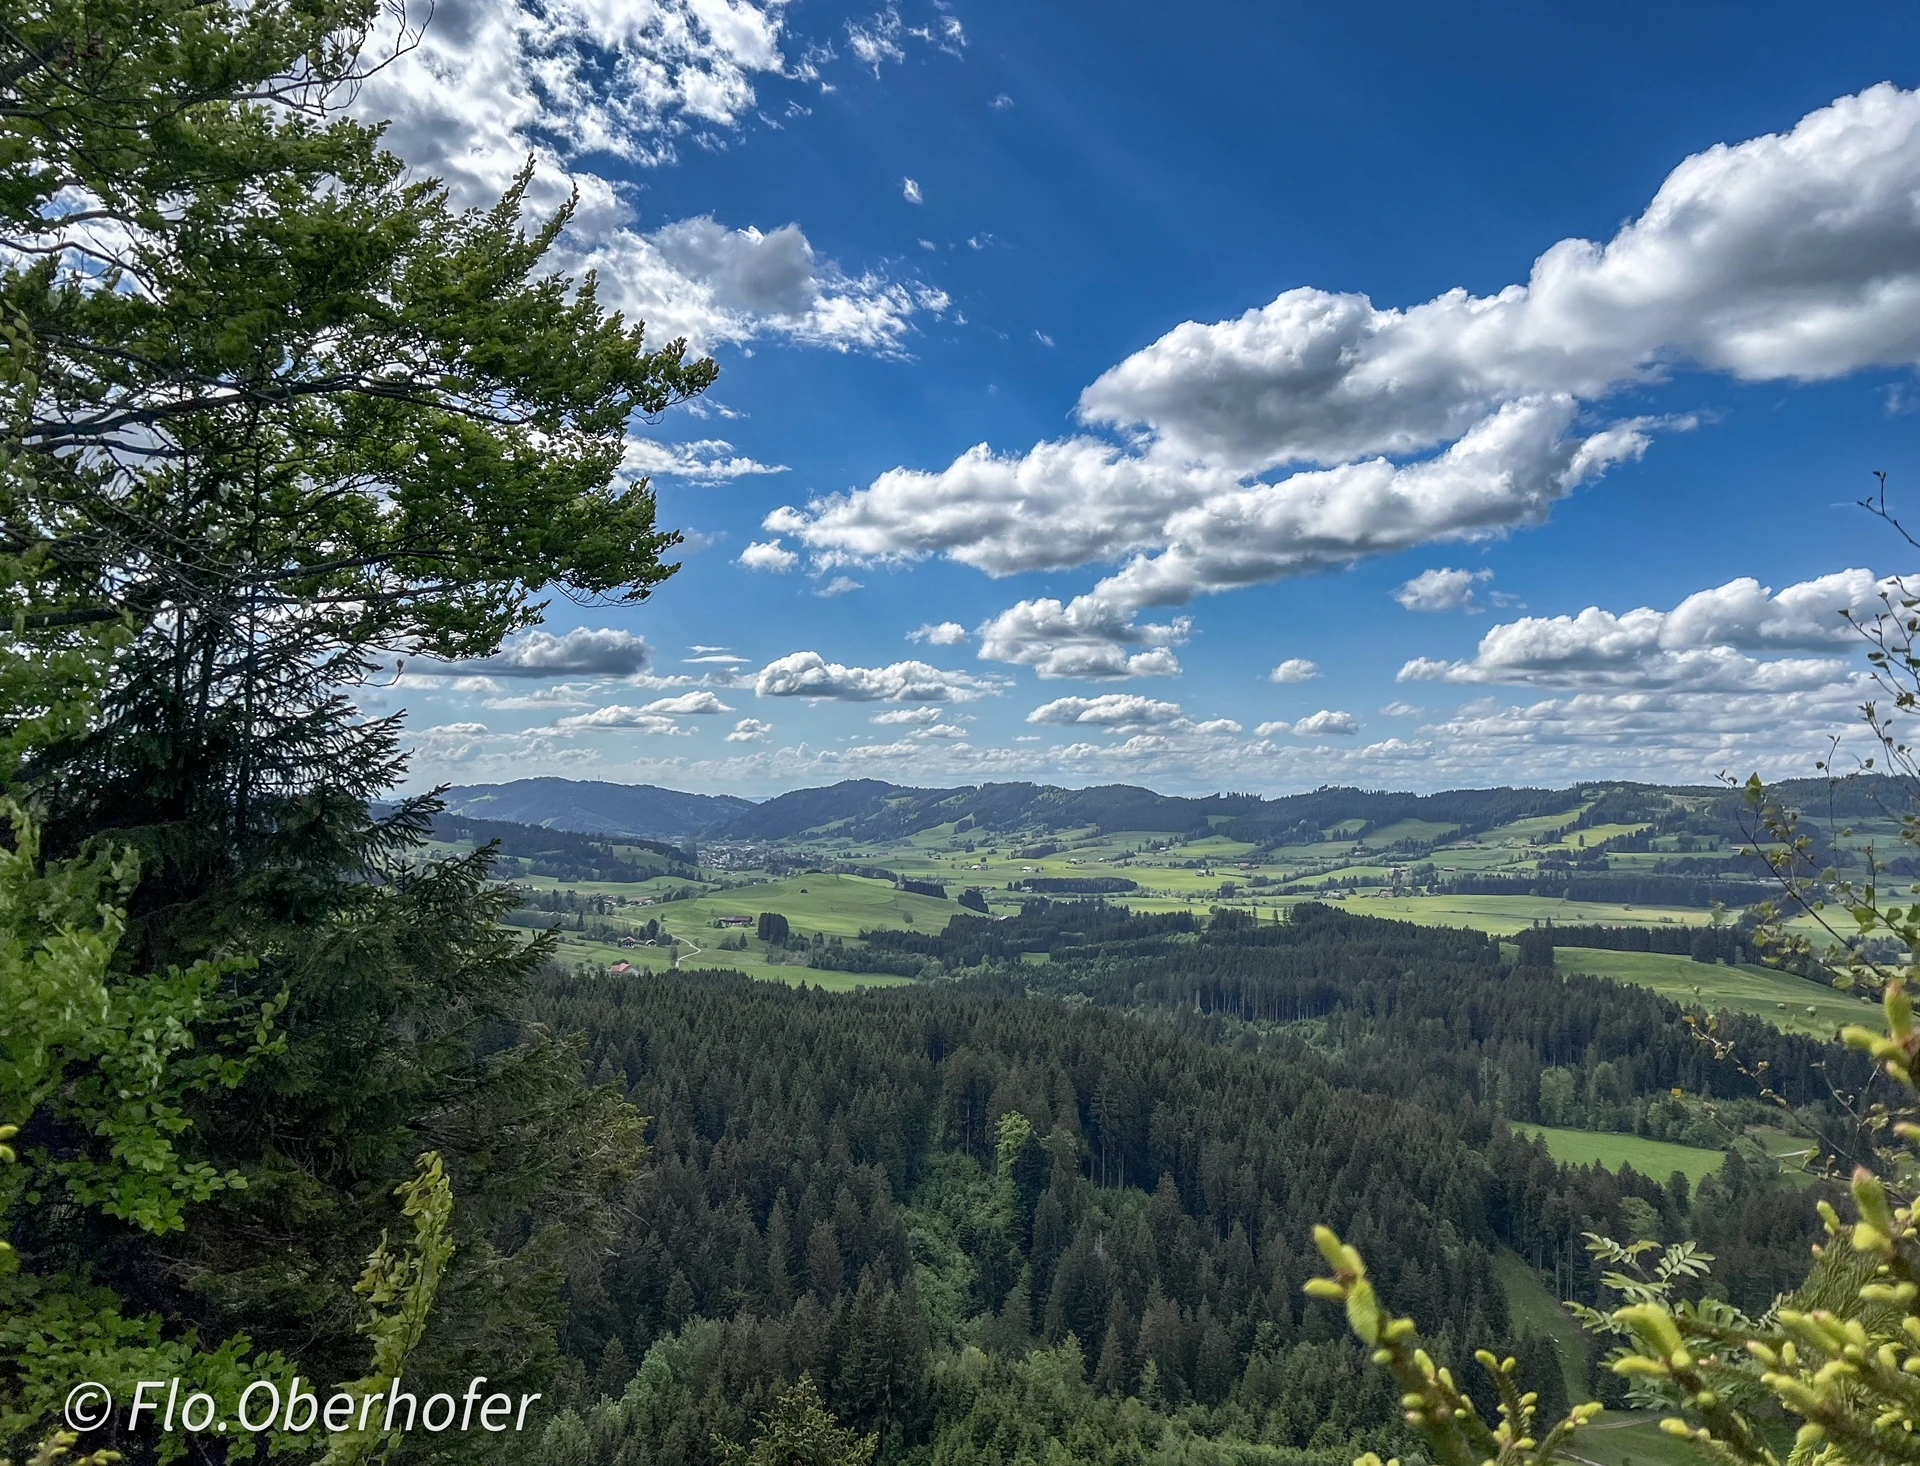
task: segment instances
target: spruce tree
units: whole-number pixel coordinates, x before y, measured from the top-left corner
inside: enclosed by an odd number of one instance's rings
[[[0,684],[0,737],[21,744],[8,781],[57,862],[121,851],[140,865],[107,981],[218,968],[220,1010],[264,1023],[250,1061],[215,1084],[180,1091],[176,1148],[190,1174],[245,1177],[246,1185],[195,1192],[182,1226],[157,1231],[100,1209],[37,1213],[20,1240],[29,1258],[86,1257],[100,1285],[144,1300],[173,1332],[293,1350],[315,1377],[346,1380],[365,1366],[350,1290],[418,1156],[438,1150],[453,1184],[457,1249],[415,1364],[425,1376],[485,1373],[500,1387],[538,1388],[550,1369],[566,1287],[601,1267],[612,1202],[641,1159],[638,1119],[615,1094],[583,1085],[577,1051],[526,1020],[522,994],[551,949],[501,929],[513,897],[491,885],[487,858],[422,861],[430,800],[376,812],[406,771],[399,720],[363,715],[354,701],[377,670],[407,659],[483,657],[539,618],[550,593],[591,605],[641,602],[675,570],[646,485],[618,474],[628,427],[705,388],[714,369],[601,308],[593,279],[565,280],[546,261],[572,210],[531,217],[525,176],[492,209],[458,210],[435,180],[414,178],[344,106],[376,57],[365,45],[377,8],[360,0],[53,0],[15,8],[0,31],[0,412],[0,554],[33,570],[31,590],[10,597],[13,644],[109,635],[113,651],[86,712]],[[29,1138],[45,1155],[85,1157],[100,1144],[78,1117],[43,1106]]]

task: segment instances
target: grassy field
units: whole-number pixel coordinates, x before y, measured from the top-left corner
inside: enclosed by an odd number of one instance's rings
[[[1408,863],[1384,849],[1397,840],[1433,842],[1430,859],[1441,875],[1483,873],[1530,878],[1542,854],[1584,838],[1588,845],[1641,827],[1608,825],[1575,831],[1579,811],[1518,821],[1457,840],[1451,825],[1407,820],[1365,833],[1357,820],[1328,827],[1317,840],[1266,850],[1216,834],[1081,830],[989,832],[943,824],[894,841],[860,842],[829,833],[788,848],[805,860],[881,867],[907,877],[941,881],[955,898],[970,885],[982,889],[994,915],[1012,914],[1026,897],[1007,888],[1026,879],[1119,877],[1138,889],[1108,898],[1140,911],[1205,911],[1221,903],[1252,911],[1263,919],[1304,899],[1327,899],[1356,914],[1510,935],[1543,921],[1686,927],[1708,921],[1706,910],[1560,900],[1533,896],[1377,895],[1380,884],[1336,895],[1278,896],[1280,886],[1404,879]],[[525,884],[609,897],[617,904],[607,919],[626,931],[655,918],[677,936],[711,950],[720,935],[711,925],[716,917],[778,911],[798,934],[856,939],[862,929],[884,927],[939,931],[961,909],[956,902],[902,893],[890,881],[818,872],[776,880],[745,871],[702,871],[699,882],[664,876],[634,884],[530,878]],[[1758,968],[1726,969],[1642,954],[1604,953],[1580,957],[1578,969],[1648,986],[1674,999],[1753,1014],[1787,1029],[1824,1036],[1859,1014],[1851,999]],[[756,976],[786,977],[758,943],[726,961]]]
[[[1443,840],[1451,836],[1458,827],[1451,824],[1413,819],[1406,819],[1377,828],[1364,836],[1363,843],[1371,846],[1382,847],[1404,840],[1416,840],[1430,843]]]
[[[1571,1460],[1592,1462],[1597,1466],[1699,1466],[1706,1459],[1688,1443],[1667,1435],[1659,1426],[1667,1411],[1607,1411],[1577,1435]]]
[[[1530,1329],[1550,1337],[1558,1348],[1569,1401],[1578,1404],[1590,1398],[1583,1363],[1588,1345],[1586,1334],[1539,1277],[1518,1254],[1503,1248],[1494,1256],[1495,1268],[1507,1297],[1515,1333]]]
[[[1593,923],[1624,925],[1703,925],[1710,919],[1707,910],[1567,901],[1544,897],[1459,895],[1384,897],[1358,895],[1344,902],[1346,908],[1357,913],[1441,926],[1464,926],[1499,935],[1508,935],[1548,919],[1558,924]]]
[[[1763,967],[1698,963],[1679,955],[1607,951],[1582,948],[1559,948],[1555,960],[1561,971],[1585,973],[1648,987],[1681,1004],[1700,1004],[1712,1011],[1727,1009],[1761,1018],[1784,1030],[1830,1039],[1841,1025],[1875,1022],[1876,1005],[1800,978]]]
[[[623,960],[646,972],[662,974],[672,969],[674,957],[679,957],[681,970],[690,971],[712,969],[738,971],[757,980],[777,981],[799,986],[815,986],[834,992],[851,991],[857,988],[902,985],[912,979],[890,974],[858,974],[811,968],[791,962],[777,965],[769,961],[764,945],[753,941],[745,952],[719,951],[708,942],[698,942],[699,952],[684,944],[671,951],[661,948],[624,948],[583,938],[578,933],[562,933],[558,960],[567,964],[586,963],[603,968]]]
[[[1526,818],[1487,831],[1478,837],[1479,843],[1497,845],[1504,843],[1509,845],[1540,844],[1550,843],[1562,833],[1572,831],[1583,809],[1575,809],[1564,813]]]
[[[866,928],[911,928],[938,933],[959,909],[955,899],[942,900],[901,891],[887,882],[855,876],[813,873],[707,894],[693,900],[671,903],[647,912],[665,921],[676,934],[698,940],[697,933],[704,931],[718,935],[710,925],[716,917],[774,912],[785,915],[796,933],[854,938]]]
[[[1563,851],[1589,849],[1597,846],[1610,839],[1637,834],[1648,827],[1643,824],[1601,824],[1577,830],[1569,829],[1562,831],[1556,844],[1552,848]]]
[[[1579,1403],[1591,1398],[1581,1363],[1590,1339],[1521,1257],[1504,1249],[1495,1256],[1495,1267],[1507,1295],[1515,1331],[1530,1328],[1551,1337],[1559,1349],[1569,1402]],[[1576,1437],[1571,1459],[1601,1466],[1701,1466],[1702,1459],[1694,1449],[1660,1431],[1659,1422],[1666,1412],[1608,1410]]]
[[[961,909],[954,899],[941,900],[899,890],[887,881],[849,875],[811,873],[782,879],[706,888],[696,898],[617,908],[610,920],[632,924],[656,919],[683,939],[703,931],[718,939],[712,924],[717,917],[777,912],[787,917],[796,934],[856,937],[862,929],[881,927],[941,931],[950,917]],[[633,899],[653,894],[650,883],[644,885],[543,879],[522,884]],[[669,889],[687,888],[688,882],[667,882]]]
[[[1816,1149],[1815,1142],[1804,1135],[1778,1127],[1750,1127],[1747,1134],[1756,1141],[1772,1156],[1779,1160],[1788,1172],[1801,1172]]]
[[[1719,1168],[1724,1158],[1721,1152],[1620,1134],[1530,1125],[1516,1125],[1516,1132],[1544,1139],[1554,1158],[1564,1164],[1579,1165],[1598,1164],[1612,1170],[1627,1164],[1642,1175],[1662,1181],[1675,1171],[1682,1171],[1695,1183]]]
[[[1363,820],[1346,820],[1326,827],[1318,840],[1264,850],[1217,834],[1189,837],[1165,832],[1076,830],[991,833],[942,825],[899,840],[861,843],[826,836],[807,843],[821,858],[882,866],[906,875],[981,886],[997,910],[1012,910],[1019,899],[1005,888],[1022,879],[1117,876],[1136,882],[1139,890],[1111,898],[1144,911],[1199,910],[1224,903],[1265,914],[1303,898],[1272,895],[1276,887],[1351,880],[1378,883],[1345,895],[1348,910],[1431,925],[1467,926],[1505,936],[1541,921],[1635,925],[1693,925],[1708,921],[1707,911],[1523,896],[1373,895],[1371,891],[1430,860],[1443,882],[1455,875],[1493,874],[1531,880],[1543,854],[1570,851],[1645,828],[1628,824],[1575,829],[1581,810],[1517,821],[1456,840],[1454,826],[1410,819],[1366,832]],[[1398,856],[1386,848],[1403,839],[1431,846],[1430,856]],[[1039,847],[1046,854],[1018,854]]]
[[[699,897],[644,906],[630,904],[596,920],[633,931],[653,919],[680,941],[679,947],[623,947],[574,932],[561,932],[560,960],[607,965],[624,960],[649,971],[662,971],[677,963],[684,969],[708,967],[737,970],[756,978],[819,986],[832,990],[897,984],[908,979],[886,974],[854,974],[807,968],[802,961],[778,961],[748,928],[746,951],[721,951],[720,940],[742,935],[740,929],[715,928],[715,918],[774,912],[786,916],[795,935],[837,937],[851,941],[863,930],[878,927],[942,930],[958,903],[900,891],[887,882],[854,876],[813,873],[779,880],[709,890]],[[639,887],[590,882],[540,882],[580,892],[633,897]]]
[[[864,988],[899,986],[909,983],[912,979],[892,974],[858,974],[788,965],[781,967],[770,967],[748,974],[760,980],[784,982],[795,987],[817,987],[829,992],[849,992]],[[703,958],[686,964],[690,970],[717,968],[721,970],[742,970],[732,963],[710,962]]]

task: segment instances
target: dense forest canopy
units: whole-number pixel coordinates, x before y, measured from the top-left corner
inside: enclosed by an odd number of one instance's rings
[[[1518,1129],[1566,1087],[1597,1125],[1671,1136],[1714,1134],[1713,1108],[1757,1107],[1759,1087],[1688,1038],[1672,1005],[1638,989],[1511,965],[1487,939],[1304,907],[1284,925],[1224,922],[1215,930],[1058,901],[1034,904],[1018,943],[1056,939],[1053,962],[1036,969],[973,935],[1005,924],[960,915],[939,942],[959,942],[980,973],[959,982],[832,996],[711,972],[669,982],[580,972],[543,983],[539,1011],[554,1027],[584,1031],[594,1072],[654,1116],[655,1162],[635,1184],[605,1311],[583,1326],[570,1419],[554,1439],[590,1439],[613,1459],[707,1461],[708,1436],[741,1433],[795,1372],[810,1373],[837,1414],[896,1450],[961,1460],[985,1410],[1011,1430],[1027,1386],[1005,1366],[1077,1354],[1076,1427],[1155,1442],[1169,1428],[1217,1441],[1330,1452],[1396,1440],[1396,1408],[1330,1312],[1298,1296],[1316,1262],[1309,1231],[1321,1217],[1363,1239],[1373,1274],[1457,1345],[1502,1347],[1558,1372],[1557,1345],[1517,1324],[1495,1258],[1518,1254],[1573,1299],[1597,1301],[1599,1272],[1581,1244],[1585,1231],[1710,1238],[1737,1303],[1761,1308],[1803,1268],[1816,1198],[1756,1151],[1706,1182],[1564,1166]],[[1754,1023],[1737,1036],[1812,1116],[1830,1123],[1815,1066],[1860,1061]],[[966,1375],[968,1348],[984,1351],[984,1375]]]

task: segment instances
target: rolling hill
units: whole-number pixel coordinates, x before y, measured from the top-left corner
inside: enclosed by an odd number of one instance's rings
[[[1463,789],[1423,795],[1333,786],[1270,798],[1234,792],[1184,798],[1124,784],[1074,789],[1024,782],[923,789],[868,778],[794,790],[760,802],[660,788],[544,777],[490,785],[455,787],[444,795],[450,813],[597,835],[767,843],[824,837],[855,842],[895,841],[947,824],[991,833],[1081,830],[1158,833],[1188,838],[1211,833],[1263,848],[1410,824],[1461,838],[1526,820],[1602,831],[1646,826],[1661,834],[1684,830],[1744,841],[1742,795],[1726,789],[1605,783],[1561,789],[1515,788]],[[1896,780],[1851,778],[1836,790],[1816,781],[1789,781],[1773,789],[1774,797],[1825,817],[1872,818],[1906,806],[1911,796]]]
[[[449,813],[480,819],[546,827],[585,834],[684,841],[754,808],[749,801],[734,796],[693,794],[647,785],[626,785],[545,777],[498,784],[449,788],[442,797]]]

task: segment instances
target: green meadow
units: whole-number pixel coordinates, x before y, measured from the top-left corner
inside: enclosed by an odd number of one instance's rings
[[[1590,1399],[1584,1365],[1590,1351],[1605,1355],[1607,1342],[1589,1337],[1523,1259],[1505,1248],[1496,1253],[1494,1265],[1508,1299],[1515,1332],[1530,1330],[1551,1337],[1558,1350],[1569,1402],[1581,1403]],[[1568,1459],[1593,1466],[1697,1466],[1700,1458],[1692,1448],[1662,1431],[1659,1423],[1665,1412],[1607,1410],[1577,1435]]]
[[[677,948],[639,946],[630,948],[562,929],[560,960],[608,965],[623,960],[645,970],[716,968],[740,971],[752,977],[843,991],[858,987],[895,985],[909,979],[888,974],[854,974],[806,967],[804,955],[769,951],[750,928],[718,928],[713,922],[724,916],[756,917],[766,911],[786,916],[794,935],[811,938],[815,933],[853,942],[862,930],[883,927],[939,931],[959,908],[956,902],[900,891],[888,882],[863,877],[815,872],[778,880],[709,888],[695,898],[637,904],[658,882],[637,886],[618,883],[534,880],[535,887],[628,898],[628,903],[592,920],[636,933],[651,919],[681,942]],[[745,950],[723,950],[720,941],[745,937]],[[687,889],[688,882],[665,882],[662,889]]]
[[[1357,913],[1411,921],[1427,925],[1466,926],[1497,935],[1508,935],[1548,920],[1559,925],[1593,923],[1616,925],[1704,925],[1711,919],[1707,910],[1567,901],[1548,897],[1455,895],[1409,896],[1374,895],[1364,892],[1349,897],[1345,904]]]
[[[1609,1411],[1579,1433],[1569,1458],[1576,1462],[1590,1462],[1594,1466],[1699,1466],[1702,1456],[1690,1443],[1671,1437],[1661,1429],[1660,1423],[1668,1411]]]
[[[1719,1168],[1724,1158],[1723,1152],[1647,1139],[1630,1135],[1532,1125],[1515,1125],[1515,1132],[1544,1139],[1554,1158],[1566,1165],[1599,1165],[1614,1171],[1626,1164],[1644,1176],[1661,1181],[1678,1170],[1696,1182]]]
[[[1563,855],[1645,827],[1620,823],[1574,830],[1577,812],[1518,821],[1456,840],[1456,826],[1408,819],[1365,832],[1358,821],[1337,822],[1312,842],[1265,849],[1216,834],[1097,830],[987,832],[944,823],[895,840],[857,842],[828,832],[786,846],[824,864],[869,865],[946,886],[946,901],[904,892],[885,880],[819,870],[773,879],[755,870],[702,871],[699,882],[664,875],[633,883],[528,878],[524,884],[612,898],[611,925],[631,931],[653,918],[700,952],[681,951],[683,962],[722,963],[759,977],[789,980],[796,969],[751,939],[747,951],[720,953],[714,919],[779,911],[797,934],[855,941],[864,929],[883,927],[939,931],[960,908],[954,898],[971,885],[983,890],[993,914],[1010,914],[1027,898],[1009,887],[1028,880],[1120,878],[1138,887],[1106,898],[1142,911],[1204,911],[1225,903],[1265,916],[1305,900],[1322,900],[1358,914],[1510,935],[1541,922],[1692,927],[1710,920],[1706,910],[1502,895],[1414,894],[1385,885],[1410,869],[1391,847],[1413,841],[1444,880],[1450,873],[1529,877],[1546,854]],[[1838,993],[1764,968],[1710,966],[1669,955],[1561,949],[1560,967],[1646,986],[1679,1002],[1752,1014],[1787,1030],[1824,1036],[1859,1018],[1863,1005]],[[572,934],[568,951],[586,961],[620,956],[646,967],[667,965],[667,954],[605,947]],[[1299,894],[1298,887],[1349,882],[1374,884]]]
[[[1758,1017],[1786,1030],[1830,1039],[1841,1025],[1875,1021],[1875,1005],[1802,978],[1763,967],[1698,963],[1679,955],[1610,951],[1569,947],[1556,950],[1556,962],[1561,971],[1583,973],[1648,987],[1683,1005],[1699,1005],[1711,1011],[1725,1009]]]
[[[712,970],[735,971],[756,979],[842,992],[864,987],[895,986],[911,980],[892,974],[860,974],[809,968],[798,954],[790,961],[775,963],[763,944],[750,937],[746,951],[719,951],[710,940],[695,936],[675,949],[639,947],[628,948],[580,937],[578,933],[561,932],[558,960],[567,965],[584,963],[607,968],[622,960],[648,973],[664,973],[673,969],[676,958],[682,971]]]
[[[1584,1365],[1590,1342],[1577,1321],[1553,1295],[1537,1272],[1512,1250],[1502,1247],[1495,1253],[1494,1266],[1507,1297],[1515,1333],[1531,1330],[1551,1338],[1558,1349],[1569,1403],[1582,1403],[1591,1398]]]

